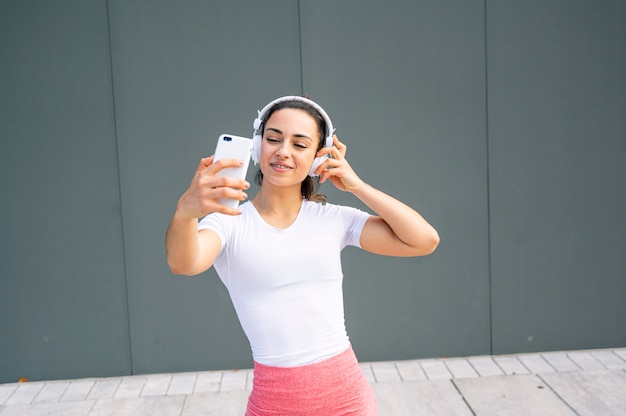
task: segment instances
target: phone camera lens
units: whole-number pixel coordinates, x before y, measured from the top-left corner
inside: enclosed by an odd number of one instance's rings
[[[232,138],[227,136],[225,136],[224,138],[224,142],[225,141],[229,142],[232,141]]]

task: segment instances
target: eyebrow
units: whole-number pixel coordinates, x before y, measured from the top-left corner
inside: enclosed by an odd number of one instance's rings
[[[276,128],[272,127],[268,127],[264,130],[267,131],[272,131],[282,135],[284,134],[282,131]],[[314,140],[310,137],[304,134],[295,133],[294,136],[300,138],[305,138],[310,140],[312,141]]]

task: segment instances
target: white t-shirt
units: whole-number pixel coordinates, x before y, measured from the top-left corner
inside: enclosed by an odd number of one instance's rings
[[[292,367],[320,361],[344,351],[349,345],[344,319],[342,283],[343,278],[340,255],[341,250],[348,245],[359,247],[360,233],[370,215],[355,208],[313,202],[304,200],[296,220],[287,229],[280,229],[267,224],[249,201],[240,206],[242,215],[230,216],[216,213],[208,215],[199,222],[199,229],[213,229],[222,240],[222,249],[214,264],[215,269],[228,290],[242,326],[250,342],[255,361],[269,366]]]

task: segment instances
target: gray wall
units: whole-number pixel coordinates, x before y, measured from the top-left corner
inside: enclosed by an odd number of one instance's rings
[[[621,1],[345,1],[161,1],[81,0],[56,2],[11,0],[0,2],[0,139],[2,210],[0,233],[0,383],[23,376],[36,379],[251,367],[250,351],[227,294],[212,269],[196,279],[171,276],[164,259],[164,232],[176,201],[188,183],[200,157],[211,153],[219,132],[249,135],[256,110],[279,95],[308,93],[328,110],[348,151],[349,160],[365,180],[418,208],[439,230],[443,242],[435,254],[419,259],[388,259],[349,249],[344,252],[346,319],[353,344],[361,361],[616,346],[626,345],[626,87],[626,4]],[[361,206],[353,197],[323,186],[331,201]]]

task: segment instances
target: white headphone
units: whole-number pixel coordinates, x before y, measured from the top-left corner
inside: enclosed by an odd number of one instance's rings
[[[273,101],[267,104],[262,110],[258,111],[258,115],[253,122],[253,144],[251,156],[254,163],[258,165],[260,157],[263,131],[260,130],[263,123],[263,119],[267,113],[275,104],[286,101],[300,101],[309,104],[318,111],[325,121],[326,126],[327,136],[325,139],[325,147],[330,147],[333,143],[333,138],[334,130],[332,122],[327,114],[322,107],[310,99],[298,96],[284,96]],[[309,173],[310,176],[318,176],[313,173],[328,157],[328,155],[321,157],[315,158],[313,165]]]

